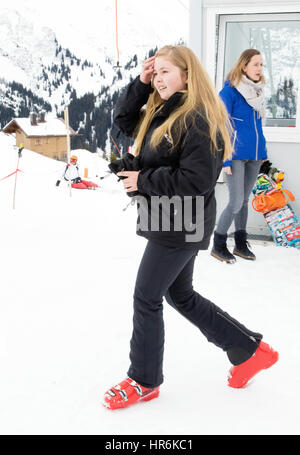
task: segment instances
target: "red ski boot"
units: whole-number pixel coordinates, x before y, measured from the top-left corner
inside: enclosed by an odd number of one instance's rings
[[[137,402],[142,401],[149,401],[159,396],[159,387],[153,388],[147,388],[142,386],[136,382],[129,378],[128,378],[123,381],[117,385],[113,387],[106,392],[104,396],[103,405],[107,408],[112,410],[127,407]]]
[[[258,373],[263,369],[267,369],[277,362],[279,356],[278,352],[274,351],[269,345],[261,341],[257,349],[251,358],[239,365],[232,367],[230,370],[228,378],[228,386],[235,388],[241,388],[245,387],[248,382]]]

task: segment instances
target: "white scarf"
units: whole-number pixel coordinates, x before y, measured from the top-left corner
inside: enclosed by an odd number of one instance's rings
[[[236,87],[236,88],[242,95],[250,106],[252,106],[259,114],[261,118],[265,117],[265,100],[263,92],[264,84],[263,82],[256,82],[252,81],[243,74],[241,81]]]

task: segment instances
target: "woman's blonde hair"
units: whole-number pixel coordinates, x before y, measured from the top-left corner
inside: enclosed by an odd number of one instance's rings
[[[209,133],[214,149],[218,151],[218,139],[221,137],[224,143],[224,153],[223,160],[230,159],[232,155],[232,146],[231,141],[232,129],[225,106],[215,90],[208,75],[193,52],[188,47],[181,45],[175,46],[165,46],[156,52],[156,57],[165,57],[172,63],[179,68],[186,77],[187,88],[181,92],[183,92],[182,104],[172,113],[160,127],[156,128],[151,138],[151,146],[156,148],[167,133],[174,145],[176,141],[174,135],[174,131],[178,140],[187,126],[187,119],[200,112],[206,120],[209,127]],[[144,138],[157,111],[163,107],[164,102],[161,98],[157,90],[153,86],[154,90],[149,97],[144,116],[138,128],[135,144],[135,153],[137,156],[140,152]]]
[[[258,50],[250,48],[243,51],[236,63],[227,76],[226,79],[230,81],[231,86],[236,87],[239,83],[241,80],[243,75],[245,75],[243,68],[248,65],[253,56],[257,55],[261,55],[261,54]],[[260,80],[261,82],[265,83],[265,79],[263,75],[261,75]]]

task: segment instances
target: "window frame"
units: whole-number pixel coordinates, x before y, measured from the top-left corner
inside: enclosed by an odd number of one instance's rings
[[[230,22],[237,20],[242,20],[246,22],[251,20],[255,21],[284,20],[300,20],[300,8],[293,5],[281,6],[274,4],[273,6],[267,5],[260,6],[256,5],[252,7],[248,5],[225,7],[206,7],[204,13],[204,35],[203,60],[206,68],[211,78],[215,82],[218,92],[222,87],[222,71],[218,70],[223,67],[224,63],[225,41],[226,23],[230,18]],[[296,126],[292,128],[290,127],[280,127],[276,126],[270,127],[264,127],[264,134],[268,142],[277,142],[296,143],[300,142],[300,78],[298,81],[298,92],[296,122]],[[219,24],[218,35],[218,41],[216,38],[216,28]],[[297,19],[294,18],[296,13]]]

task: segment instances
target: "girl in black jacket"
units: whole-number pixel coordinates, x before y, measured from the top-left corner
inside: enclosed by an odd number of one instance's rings
[[[184,46],[165,46],[153,57],[145,61],[141,75],[128,86],[118,101],[115,112],[115,122],[124,134],[135,137],[135,157],[128,154],[113,163],[110,167],[123,181],[124,187],[129,195],[135,195],[139,208],[137,233],[145,237],[148,241],[138,272],[134,294],[133,332],[130,345],[130,366],[127,378],[106,392],[103,404],[110,409],[122,408],[141,400],[151,400],[159,395],[159,387],[163,381],[162,371],[164,343],[163,298],[182,315],[199,328],[208,340],[224,350],[233,365],[228,383],[232,387],[244,387],[249,380],[263,368],[267,368],[277,361],[278,353],[264,342],[260,333],[252,332],[193,289],[192,282],[194,262],[199,249],[207,249],[215,225],[216,209],[214,190],[224,159],[231,158],[230,126],[226,110],[199,61],[192,51]]]

